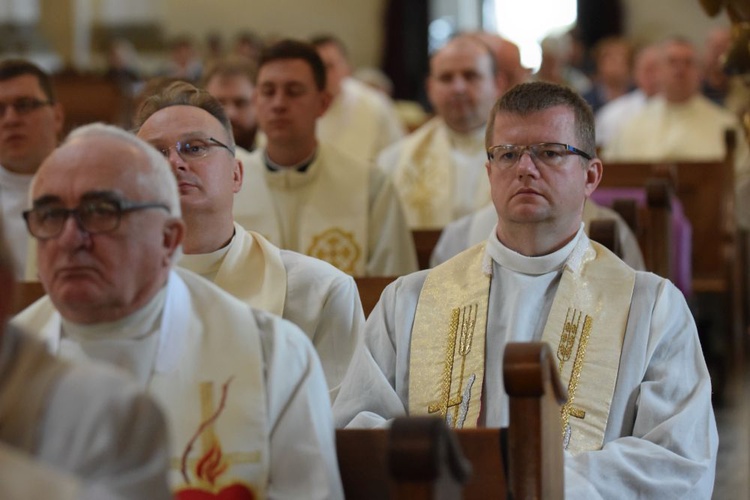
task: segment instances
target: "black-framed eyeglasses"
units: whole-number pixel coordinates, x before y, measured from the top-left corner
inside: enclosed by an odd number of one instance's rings
[[[0,102],[0,117],[4,117],[6,112],[9,107],[14,109],[17,115],[26,115],[41,107],[53,104],[53,102],[48,100],[42,100],[31,97],[21,97],[9,102]]]
[[[550,167],[556,167],[562,164],[564,160],[567,156],[575,155],[583,157],[587,160],[591,160],[592,156],[585,152],[571,145],[559,143],[539,143],[524,146],[508,144],[492,146],[487,152],[489,162],[493,165],[500,169],[507,169],[512,167],[517,164],[524,153],[528,152],[531,158],[535,163],[538,162]]]
[[[73,216],[79,228],[89,234],[97,234],[113,231],[119,227],[123,214],[139,210],[155,208],[171,211],[166,204],[157,202],[141,202],[112,198],[101,198],[82,202],[78,207],[70,209],[52,205],[38,206],[23,212],[24,217],[29,233],[37,239],[44,240],[54,238],[60,235],[69,216]]]
[[[159,150],[167,159],[171,149],[174,149],[181,158],[186,161],[203,158],[207,156],[212,147],[220,147],[226,149],[234,156],[235,150],[226,144],[212,137],[204,139],[196,138],[183,141],[179,141],[173,146],[166,148],[160,148]]]

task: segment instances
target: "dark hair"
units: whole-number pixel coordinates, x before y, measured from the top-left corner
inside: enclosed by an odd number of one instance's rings
[[[24,75],[32,75],[36,77],[41,89],[50,103],[56,102],[56,94],[49,75],[35,64],[25,59],[7,59],[0,62],[0,82],[6,81]]]
[[[274,44],[263,50],[258,66],[259,71],[265,65],[274,61],[292,59],[299,59],[305,61],[310,67],[318,90],[321,91],[326,88],[326,70],[323,62],[313,45],[298,40],[288,39],[284,39]]]
[[[563,106],[573,111],[577,138],[581,142],[575,146],[596,158],[596,149],[594,116],[591,108],[579,94],[567,87],[547,82],[536,81],[516,85],[508,91],[495,103],[488,119],[485,140],[487,149],[492,145],[495,116],[501,113],[509,113],[523,116],[558,106]]]
[[[172,83],[159,92],[145,99],[138,109],[134,121],[136,132],[149,117],[158,111],[172,106],[183,105],[196,107],[205,110],[219,121],[227,132],[229,144],[233,146],[234,142],[231,124],[220,102],[206,91],[198,88],[187,82],[179,81]]]
[[[247,78],[250,82],[254,83],[257,78],[257,67],[253,62],[244,57],[236,56],[228,56],[217,61],[209,66],[203,74],[201,81],[201,86],[205,88],[211,79],[215,77],[225,77],[242,76]]]

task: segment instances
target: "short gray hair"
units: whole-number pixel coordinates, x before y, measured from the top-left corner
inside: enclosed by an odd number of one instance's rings
[[[171,214],[177,217],[181,217],[181,209],[179,193],[176,179],[168,162],[161,152],[145,141],[132,134],[118,127],[101,123],[93,123],[74,129],[67,137],[61,147],[77,139],[96,136],[108,136],[129,143],[142,151],[148,159],[149,170],[145,171],[146,179],[142,179],[142,185],[153,192],[159,201],[167,204]]]

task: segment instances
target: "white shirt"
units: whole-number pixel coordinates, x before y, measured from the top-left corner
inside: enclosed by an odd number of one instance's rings
[[[611,139],[617,135],[622,127],[640,111],[646,103],[648,98],[641,90],[637,89],[614,99],[608,102],[598,110],[595,116],[597,146],[606,147]]]
[[[29,239],[22,213],[29,205],[29,188],[34,175],[24,175],[11,172],[0,166],[0,213],[2,217],[3,236],[11,255],[15,277],[19,280],[24,279],[29,241]]]
[[[603,449],[573,456],[566,452],[565,469],[566,498],[709,498],[713,487],[718,437],[711,402],[711,386],[693,319],[682,294],[668,281],[649,273],[637,272],[616,385],[605,433]],[[364,345],[358,349],[334,407],[336,425],[367,426],[386,425],[386,420],[406,413],[408,402],[410,340],[419,294],[428,271],[422,271],[399,279],[387,287],[366,323]],[[506,341],[540,340],[560,279],[562,265],[572,249],[570,244],[549,256],[525,257],[502,246],[495,236],[488,240],[488,254],[493,258],[486,342],[484,424],[489,427],[503,426],[507,421],[507,401],[502,384],[502,355]],[[365,384],[369,387],[365,393],[358,388]],[[576,238],[587,238],[580,230]]]

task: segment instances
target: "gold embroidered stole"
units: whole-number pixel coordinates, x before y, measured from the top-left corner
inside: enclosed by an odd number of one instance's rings
[[[298,248],[288,248],[326,261],[348,274],[358,276],[365,275],[368,256],[368,233],[370,168],[366,164],[346,156],[332,147],[320,143],[315,161],[310,166],[306,175],[315,176],[292,188],[307,196],[307,204],[293,223],[299,232]],[[244,227],[256,231],[281,248],[287,248],[282,239],[277,212],[274,208],[273,192],[266,182],[266,168],[263,162],[262,152],[256,152],[247,171],[245,186],[235,199],[235,207],[239,210],[234,219]]]
[[[451,159],[450,140],[443,121],[436,117],[418,129],[406,139],[396,168],[394,182],[402,201],[408,224],[413,228],[443,227],[452,220],[452,212],[453,202],[451,198],[453,182],[453,176]]]
[[[259,234],[251,231],[247,231],[235,222],[235,238],[220,267],[214,280],[215,284],[236,297],[255,308],[270,312],[278,316],[283,316],[287,285],[287,278],[286,271],[281,258],[280,249],[269,242]]]
[[[485,254],[485,242],[460,254],[446,263],[436,267],[428,275],[421,291],[416,311],[410,348],[409,413],[413,415],[441,415],[452,428],[471,428],[477,426],[481,405],[485,355],[485,338],[488,300],[491,274],[482,271]]]
[[[264,498],[269,475],[269,429],[266,391],[264,382],[262,350],[258,328],[249,308],[235,301],[216,303],[217,294],[191,293],[192,302],[184,305],[184,314],[191,315],[187,331],[179,331],[180,362],[167,372],[156,372],[149,385],[149,391],[159,402],[165,413],[170,431],[171,455],[170,483],[178,498],[189,497],[191,491],[226,494],[233,490],[251,490],[255,498]]]
[[[585,245],[581,241],[574,250],[564,269],[542,337],[557,354],[561,379],[568,389],[568,399],[562,409],[563,446],[572,453],[601,449],[618,373],[620,358],[635,281],[635,272],[607,249],[595,242]]]

